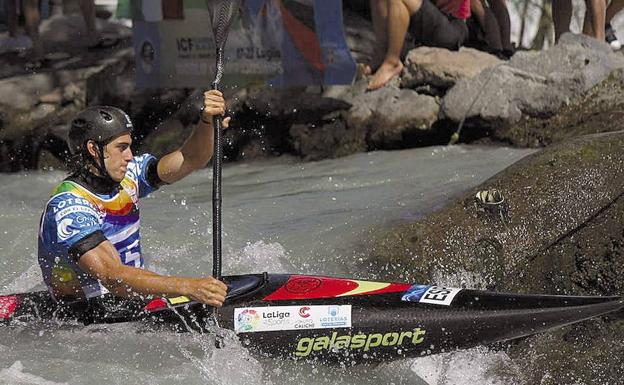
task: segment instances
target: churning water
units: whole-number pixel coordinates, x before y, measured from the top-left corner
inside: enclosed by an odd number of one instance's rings
[[[357,278],[374,278],[374,272],[353,270],[358,242],[374,228],[403,221],[416,220],[441,207],[458,193],[475,186],[531,152],[527,150],[454,146],[361,154],[334,160],[306,163],[287,158],[225,166],[223,177],[223,271],[226,275],[267,271],[345,276]],[[480,348],[429,357],[353,367],[329,366],[266,358],[250,352],[230,332],[223,349],[215,349],[212,335],[182,334],[150,330],[140,324],[89,325],[52,325],[0,328],[0,384],[107,384],[280,384],[287,383],[310,384],[512,384],[493,375],[492,368],[509,361],[505,354]],[[143,250],[149,268],[164,274],[193,275],[212,272],[211,173],[207,168],[172,186],[166,186],[141,201]],[[5,293],[43,289],[36,259],[36,239],[39,216],[51,190],[65,175],[60,172],[34,172],[0,176],[0,293]]]

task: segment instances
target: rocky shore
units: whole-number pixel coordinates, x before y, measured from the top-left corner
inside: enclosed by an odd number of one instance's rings
[[[306,160],[314,160],[379,149],[397,149],[448,143],[453,136],[461,142],[484,140],[521,146],[542,146],[582,133],[544,129],[547,120],[561,110],[594,96],[586,94],[615,71],[624,67],[624,55],[612,52],[608,46],[583,36],[566,35],[560,44],[547,50],[519,52],[509,61],[504,62],[489,54],[468,48],[454,52],[443,49],[420,47],[407,52],[403,74],[390,85],[374,92],[366,92],[367,79],[357,80],[352,86],[308,87],[281,89],[251,88],[225,90],[233,119],[232,129],[226,132],[225,160],[237,160],[285,154],[294,155]],[[110,49],[98,52],[80,51],[80,39],[63,50],[60,42],[80,30],[80,20],[70,17],[53,17],[42,24],[42,39],[50,51],[44,68],[25,73],[18,57],[3,55],[0,85],[0,172],[62,166],[66,149],[63,144],[69,119],[85,105],[110,104],[126,109],[135,122],[140,150],[161,154],[178,145],[188,134],[198,103],[198,90],[137,90],[134,86],[134,59],[130,41],[131,31],[122,25],[102,22],[101,28],[119,37],[119,44]],[[364,60],[372,54],[373,38],[369,22],[355,13],[347,12],[346,23],[347,39],[357,60]]]

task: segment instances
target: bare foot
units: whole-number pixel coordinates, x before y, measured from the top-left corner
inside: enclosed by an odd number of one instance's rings
[[[374,73],[372,78],[369,82],[367,89],[372,90],[378,89],[386,85],[391,79],[400,74],[403,68],[403,64],[399,61],[395,64],[384,61],[375,73]]]

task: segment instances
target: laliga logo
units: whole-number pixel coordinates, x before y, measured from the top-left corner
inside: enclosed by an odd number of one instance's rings
[[[260,320],[260,316],[255,310],[251,309],[246,309],[239,314],[237,320],[240,326],[237,328],[237,332],[248,332],[254,330],[257,326]]]
[[[307,318],[311,315],[308,313],[311,307],[304,306],[299,309],[299,315],[303,318]]]

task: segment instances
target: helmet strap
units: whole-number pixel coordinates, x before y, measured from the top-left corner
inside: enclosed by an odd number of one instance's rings
[[[89,158],[96,169],[99,173],[102,178],[114,184],[118,184],[112,178],[106,169],[104,161],[104,147],[105,145],[98,141],[94,141],[95,145],[95,149],[97,157],[89,156]]]

